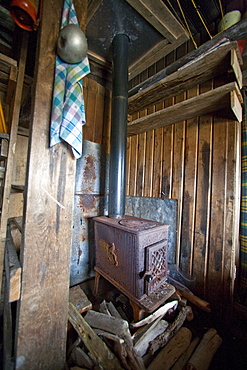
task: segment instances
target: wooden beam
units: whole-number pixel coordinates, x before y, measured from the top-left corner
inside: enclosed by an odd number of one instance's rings
[[[154,83],[168,76],[176,71],[183,66],[211,49],[211,48],[216,47],[226,40],[232,41],[243,40],[247,39],[247,18],[242,18],[242,20],[228,29],[218,34],[208,41],[196,49],[193,50],[184,57],[179,59],[163,69],[159,72],[149,78],[133,88],[129,92],[129,96],[131,96],[138,92],[138,91],[143,90],[150,86]]]
[[[240,64],[242,62],[241,58],[237,55],[238,46],[237,42],[227,42],[213,49],[190,62],[185,65],[172,74],[163,78],[145,89],[132,96],[128,100],[128,113],[131,114],[146,108],[167,98],[175,96],[219,74],[227,72],[232,68],[234,72],[240,88],[242,87],[242,78]]]
[[[139,134],[150,130],[166,126],[184,120],[190,119],[197,116],[201,116],[208,113],[232,107],[235,115],[236,113],[235,108],[238,110],[236,117],[241,122],[241,110],[239,110],[240,104],[237,105],[235,99],[232,103],[232,94],[233,90],[237,94],[233,96],[241,103],[242,98],[236,82],[232,82],[215,89],[181,102],[174,105],[128,123],[128,127],[127,131],[129,135]]]
[[[87,19],[87,24],[88,24],[100,6],[102,2],[102,0],[89,0],[88,2]]]
[[[56,44],[60,27],[60,23],[63,0],[44,0],[42,22],[39,32],[38,47],[36,57],[36,69],[34,87],[34,103],[32,109],[32,119],[30,131],[28,160],[27,167],[26,193],[24,199],[23,231],[22,235],[21,262],[23,267],[21,296],[18,306],[16,324],[16,341],[15,356],[16,368],[21,369],[61,369],[65,366],[70,270],[70,255],[72,231],[74,188],[76,161],[71,152],[71,148],[64,143],[60,143],[49,149],[50,116],[53,88]],[[77,15],[79,20],[83,19],[83,11],[82,1],[77,0],[74,2]]]
[[[152,0],[154,1],[146,0],[127,0],[128,3],[162,35],[170,42],[175,42],[178,38],[182,37],[185,42],[189,37],[187,32],[161,0]]]
[[[239,59],[237,54],[237,50],[239,53],[239,50],[237,49],[232,49],[231,52],[231,66],[233,70],[240,89],[242,88],[242,72],[240,66]]]

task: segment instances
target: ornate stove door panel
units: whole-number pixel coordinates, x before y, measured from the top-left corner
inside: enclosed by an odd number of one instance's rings
[[[144,278],[145,280],[145,293],[148,295],[155,291],[167,278],[168,272],[167,265],[168,267],[167,256],[167,240],[163,240],[146,248],[146,270]]]

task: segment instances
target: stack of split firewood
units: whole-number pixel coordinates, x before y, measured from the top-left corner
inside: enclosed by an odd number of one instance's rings
[[[115,370],[119,369],[136,370],[146,369],[151,370],[165,369],[179,370],[183,369],[190,370],[203,370],[208,369],[213,358],[222,341],[216,330],[212,328],[204,331],[200,336],[190,329],[190,322],[194,317],[191,306],[187,305],[187,300],[175,293],[167,302],[151,314],[136,322],[129,322],[120,310],[111,302],[102,301],[98,311],[91,309],[81,313],[70,300],[69,307],[69,320],[78,334],[78,338],[69,349],[68,358],[69,367],[75,369],[100,369]]]

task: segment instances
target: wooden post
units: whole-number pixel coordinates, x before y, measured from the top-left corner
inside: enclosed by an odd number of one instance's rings
[[[77,162],[72,155],[71,150],[65,143],[60,143],[49,149],[49,137],[51,104],[53,88],[56,44],[59,32],[63,0],[43,0],[43,8],[41,25],[38,31],[39,35],[36,59],[36,69],[34,95],[34,104],[32,108],[32,126],[30,130],[30,139],[27,168],[26,189],[24,205],[24,215],[23,244],[21,248],[22,278],[21,296],[18,307],[16,325],[15,363],[16,369],[61,369],[65,366],[66,344],[66,333],[68,312],[70,261],[75,170]],[[77,12],[79,23],[85,18],[87,2],[78,0],[73,2]]]

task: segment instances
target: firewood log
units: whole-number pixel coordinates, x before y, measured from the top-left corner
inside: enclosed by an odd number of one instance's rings
[[[92,353],[94,357],[98,362],[102,369],[111,370],[122,369],[121,365],[116,357],[109,349],[103,341],[95,334],[93,330],[80,314],[77,310],[72,303],[69,303],[68,312],[68,316],[69,320],[78,334],[81,338],[84,344],[88,350]]]
[[[189,345],[191,341],[192,335],[191,331],[187,327],[182,327],[173,337],[168,343],[158,354],[151,363],[148,368],[148,370],[169,370],[181,355],[185,352]]]
[[[145,318],[137,322],[131,324],[132,329],[133,328],[136,328],[153,322],[154,321],[159,317],[163,317],[170,309],[176,309],[178,302],[176,299],[175,301],[169,302],[162,306],[158,309],[152,314]]]
[[[179,370],[184,369],[185,366],[195,350],[200,340],[200,338],[199,337],[195,337],[191,342],[187,349],[182,356],[178,359],[174,365],[173,364],[172,370]]]
[[[207,370],[209,367],[214,355],[218,349],[222,342],[222,338],[218,335],[216,330],[212,328],[207,331],[204,335],[194,353],[188,362],[187,367],[186,365],[186,370]]]
[[[190,302],[202,310],[208,313],[212,312],[211,311],[210,303],[202,299],[190,292],[184,291],[177,289],[177,292],[182,296],[188,300]]]
[[[183,324],[185,320],[188,313],[191,309],[191,308],[187,306],[182,308],[181,310],[174,321],[170,324],[169,325],[165,332],[161,334],[156,338],[153,341],[150,345],[149,351],[153,354],[160,348],[166,345],[168,342],[180,328]]]
[[[135,342],[134,347],[137,353],[141,356],[142,356],[146,353],[151,342],[159,335],[165,331],[168,326],[168,322],[164,320],[160,320],[160,318],[159,318],[154,322],[152,323],[147,326],[146,330],[143,330],[142,335],[139,336]]]
[[[127,357],[126,361],[130,363],[129,364],[132,370],[145,370],[142,358],[137,354],[133,346],[133,343],[129,329],[129,324],[126,320],[121,319],[91,310],[85,315],[86,322],[94,328],[97,329],[101,329],[107,331],[116,335],[124,340],[124,344],[126,351]]]

